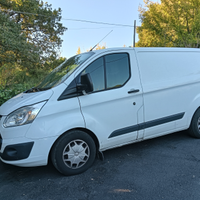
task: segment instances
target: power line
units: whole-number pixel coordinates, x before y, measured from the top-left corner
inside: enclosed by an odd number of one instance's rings
[[[121,24],[110,23],[104,22],[93,21],[87,20],[75,19],[71,19],[61,18],[61,20],[72,21],[87,23],[106,25],[113,26],[129,27],[133,28],[134,27],[133,25]],[[11,11],[5,10],[8,12],[13,12],[21,14],[29,14],[38,16],[47,17],[52,17],[54,16],[50,16],[34,13],[24,12],[20,11],[16,11],[12,10]],[[0,8],[1,11],[6,11],[4,10]]]
[[[68,31],[72,31],[83,30],[93,30],[98,29],[96,30],[101,29],[110,29],[110,27],[106,26],[108,27],[97,27],[95,28],[89,27],[75,28],[77,27],[72,28],[68,27]],[[134,28],[132,27],[112,27],[112,29],[116,29],[127,28]]]
[[[2,9],[0,8],[1,11],[11,13],[12,12],[20,14],[29,14],[39,16],[48,17],[52,17],[54,16],[49,16],[35,13],[23,12],[21,11],[9,10]]]
[[[119,24],[111,23],[103,22],[91,21],[87,20],[73,19],[68,19],[62,18],[62,20],[74,21],[87,23],[100,24],[107,25],[116,26],[131,27],[133,28],[134,26],[133,25]]]

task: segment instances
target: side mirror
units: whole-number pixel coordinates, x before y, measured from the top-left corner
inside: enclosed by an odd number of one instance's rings
[[[84,91],[87,93],[92,92],[93,90],[93,85],[90,74],[88,73],[86,74],[81,75],[80,80],[81,78],[81,83],[79,84],[77,84],[77,90],[81,92]]]

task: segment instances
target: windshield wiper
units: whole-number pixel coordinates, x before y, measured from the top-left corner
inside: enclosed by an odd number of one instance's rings
[[[49,89],[50,88],[44,88],[46,89],[42,88],[34,87],[24,92],[25,93],[39,92],[42,91]]]

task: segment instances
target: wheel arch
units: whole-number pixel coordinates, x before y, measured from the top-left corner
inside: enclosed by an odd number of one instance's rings
[[[200,108],[200,106],[195,109],[197,110],[194,110],[194,111],[191,117],[190,116],[189,126],[190,128],[192,121],[192,120],[195,114]]]
[[[189,105],[186,109],[185,111],[186,117],[187,123],[186,121],[186,126],[189,128],[191,124],[193,118],[198,109],[200,109],[200,93],[194,97],[192,101],[190,101]]]
[[[66,131],[57,138],[54,142],[50,149],[48,157],[48,163],[50,160],[50,158],[52,150],[57,141],[65,134],[66,134],[71,131],[78,130],[82,131],[88,134],[94,141],[96,148],[96,153],[98,154],[100,146],[99,140],[98,139],[96,135],[91,131],[85,128],[78,127],[80,128],[74,128]]]

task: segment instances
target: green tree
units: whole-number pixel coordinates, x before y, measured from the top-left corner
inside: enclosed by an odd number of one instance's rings
[[[46,70],[47,68],[47,73],[57,67],[67,59],[63,57],[59,57],[61,58],[55,59],[53,58],[46,62],[45,62],[44,66]]]
[[[56,10],[52,10],[51,6],[44,2],[39,0],[1,0],[0,5],[1,12],[1,16],[4,14],[13,22],[18,25],[17,34],[18,34],[20,30],[20,35],[27,37],[26,38],[26,43],[29,44],[28,52],[33,53],[28,56],[26,54],[22,57],[22,53],[18,53],[23,49],[18,49],[16,53],[14,50],[16,61],[21,61],[20,65],[28,69],[33,72],[37,66],[36,63],[40,66],[51,57],[56,58],[58,51],[61,46],[62,41],[60,37],[66,29],[60,22],[61,18],[61,9]],[[5,23],[4,24],[0,23],[2,29],[6,27],[8,31],[12,32],[11,28]],[[6,42],[10,40],[10,33],[5,39],[5,31],[4,34],[4,38]],[[0,35],[0,42],[2,38],[2,35]],[[7,49],[11,48],[7,44]]]
[[[57,57],[62,41],[60,37],[66,29],[60,22],[61,18],[61,9],[56,10],[52,10],[51,5],[38,0],[1,0],[0,3],[0,105],[13,96],[38,84],[43,77],[51,70],[65,60],[64,58],[57,59]]]
[[[17,62],[22,62],[27,59],[31,62],[37,62],[39,61],[38,56],[39,52],[39,48],[38,48],[30,43],[27,43],[26,39],[26,35],[23,33],[21,33],[21,29],[19,24],[16,24],[14,20],[9,19],[8,15],[4,14],[5,13],[0,12],[0,22],[1,20],[0,29],[0,67],[4,65],[5,64],[9,64]]]
[[[161,3],[154,3],[148,0],[144,0],[145,6],[139,8],[140,18],[142,23],[141,27],[136,28],[139,35],[139,40],[135,46],[143,46],[147,47],[154,46],[179,47],[200,47],[200,0],[161,0]]]
[[[16,85],[16,78],[21,74],[20,78],[19,79],[21,82],[25,80],[25,77],[26,73],[23,73],[20,69],[21,64],[26,60],[29,59],[29,63],[30,62],[34,63],[39,62],[39,48],[38,48],[30,43],[27,42],[25,34],[21,32],[21,28],[19,24],[15,23],[15,21],[9,18],[7,14],[0,12],[0,67],[0,89],[4,89],[7,88],[12,85]]]

